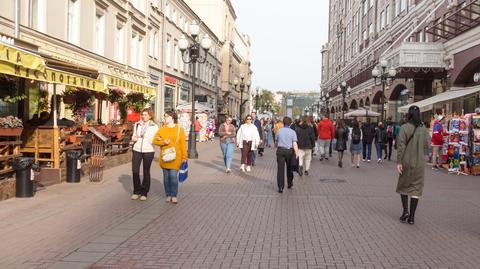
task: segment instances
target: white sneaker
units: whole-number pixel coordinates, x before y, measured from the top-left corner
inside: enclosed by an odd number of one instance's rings
[[[177,204],[178,202],[177,198],[176,197],[172,197],[171,202],[173,204]]]
[[[382,159],[379,159],[378,158],[377,163],[381,163],[382,161]]]
[[[140,199],[140,201],[146,201],[147,199],[147,197],[145,196],[141,196]]]
[[[140,198],[140,196],[136,194],[134,194],[131,196],[131,200],[136,200]]]
[[[243,163],[240,167],[240,170],[243,172],[245,172],[245,166]]]
[[[167,203],[171,202],[171,197],[169,196],[167,196],[166,201]]]
[[[247,172],[250,172],[251,170],[251,166],[247,166],[246,169]]]
[[[370,163],[371,161],[372,160],[367,160],[367,163]]]

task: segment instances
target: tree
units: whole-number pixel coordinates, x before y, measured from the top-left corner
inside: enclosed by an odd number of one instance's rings
[[[298,106],[294,106],[296,107],[293,107],[293,117],[295,118],[301,116],[301,111],[299,107]]]
[[[256,111],[257,107],[261,111],[265,109],[266,108],[265,106],[268,101],[272,106],[271,109],[274,109],[278,111],[277,109],[278,109],[275,105],[274,93],[270,91],[267,89],[261,89],[263,90],[259,91],[259,95],[258,100],[255,95],[253,99],[253,107]],[[257,99],[258,101],[258,107],[257,104]]]

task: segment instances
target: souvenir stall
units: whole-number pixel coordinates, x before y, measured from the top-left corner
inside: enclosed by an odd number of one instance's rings
[[[196,102],[195,105],[195,115],[199,120],[201,125],[200,136],[200,143],[208,140],[210,131],[209,127],[212,127],[212,117],[214,109],[203,104]],[[185,131],[186,137],[188,140],[191,126],[191,103],[188,103],[177,106],[178,118],[179,123]],[[215,123],[213,120],[213,127]],[[213,129],[214,132],[214,126]]]

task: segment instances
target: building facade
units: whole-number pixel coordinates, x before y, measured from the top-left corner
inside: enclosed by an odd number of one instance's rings
[[[480,0],[456,1],[443,0],[439,1],[425,0],[368,0],[362,1],[343,0],[329,2],[329,41],[322,48],[322,80],[321,89],[323,96],[327,93],[332,97],[329,106],[325,111],[334,117],[340,117],[343,111],[364,107],[380,112],[384,108],[386,115],[398,121],[408,105],[441,94],[446,96],[440,100],[432,99],[430,103],[421,109],[425,117],[444,111],[461,113],[461,107],[465,107],[465,112],[472,112],[478,104],[477,89],[478,84],[473,81],[474,74],[473,70],[478,69],[478,50],[479,40],[472,37],[478,35]],[[397,70],[395,79],[387,84],[385,91],[373,77],[372,72],[381,59],[387,60],[388,67]],[[351,90],[344,103],[338,88],[343,81]],[[451,90],[455,90],[456,94],[447,93]]]

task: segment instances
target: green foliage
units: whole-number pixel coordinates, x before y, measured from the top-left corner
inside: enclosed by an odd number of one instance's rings
[[[71,104],[66,104],[67,108],[71,109],[73,113],[73,117],[75,118],[77,123],[82,123],[89,109],[93,105],[94,97],[91,91],[83,89],[71,87],[67,87],[63,95],[64,98],[70,99],[74,102]]]
[[[5,80],[4,82],[3,78],[0,82],[2,85],[0,88],[0,100],[7,103],[13,104],[23,100],[28,96],[24,95],[26,94],[20,93],[17,81]]]
[[[146,95],[142,93],[134,92],[129,92],[125,97],[123,101],[121,101],[122,105],[125,110],[129,108],[133,109],[135,112],[140,113],[142,109],[144,109],[147,103],[150,101],[151,97]]]

